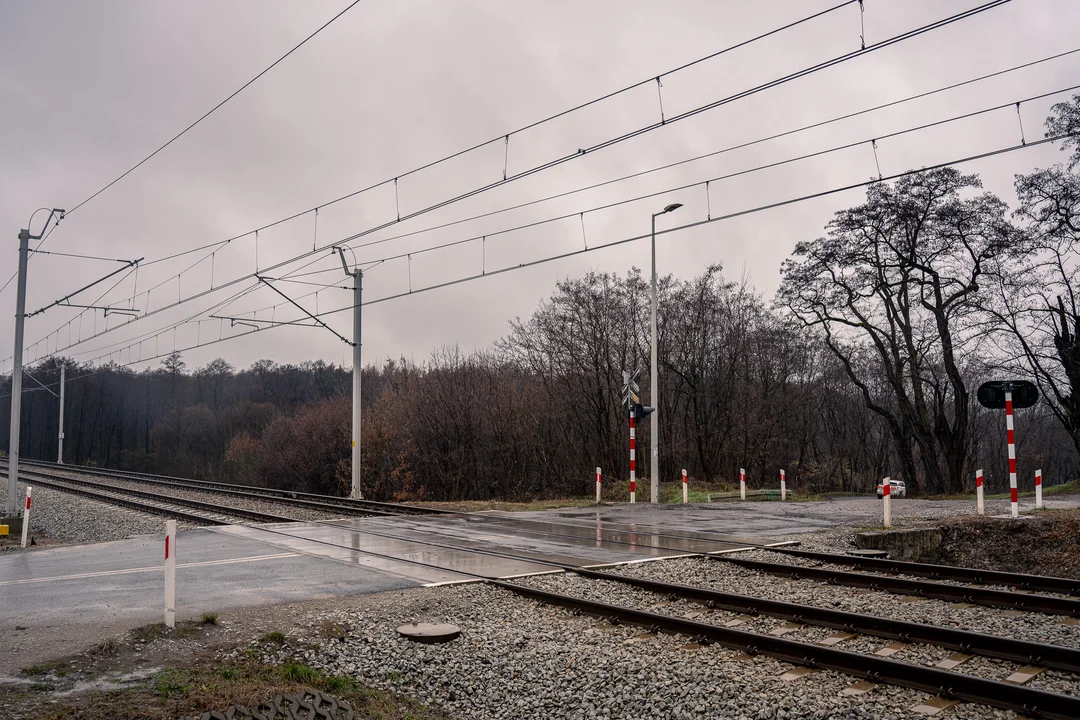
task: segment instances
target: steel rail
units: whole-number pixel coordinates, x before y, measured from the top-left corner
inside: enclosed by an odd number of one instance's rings
[[[55,488],[59,485],[74,485],[97,489],[102,498],[114,497],[106,493],[117,493],[164,503],[173,504],[261,522],[301,522],[296,518],[283,516],[224,505],[180,498],[127,488],[119,488],[88,480],[68,478],[58,479],[52,476],[44,475],[36,471],[19,471],[20,478],[36,476],[39,481],[53,483]],[[7,469],[2,473],[7,477]]]
[[[227,487],[205,487],[184,482],[152,478],[124,476],[114,471],[89,472],[84,469],[65,469],[65,471],[80,474],[89,474],[126,482],[138,482],[199,492],[215,493],[262,501],[276,502],[325,511],[364,516],[401,516],[401,513],[345,505],[293,498],[282,498],[241,490],[228,489]],[[66,476],[50,475],[57,479],[67,479]],[[64,467],[58,464],[54,468],[59,469]]]
[[[823,580],[834,584],[958,602],[966,602],[989,606],[1080,617],[1080,600],[967,586],[958,586],[925,581],[903,579],[879,575],[868,575],[844,571],[767,562],[726,556],[707,555],[708,558],[775,575],[798,579],[810,578]]]
[[[141,502],[133,499],[120,497],[81,487],[68,485],[50,480],[39,479],[34,482],[45,487],[56,489],[60,491],[95,499],[115,505],[153,514],[162,515],[193,522],[227,526],[228,522],[219,518],[188,512],[174,508]]]
[[[676,596],[715,608],[753,615],[762,615],[796,622],[903,641],[927,644],[978,655],[1080,673],[1080,650],[1066,647],[974,632],[877,616],[723,592],[704,588],[674,584],[586,569],[573,569],[575,574],[594,579],[623,583],[651,592]]]
[[[955,672],[771,636],[765,635],[559,594],[498,580],[487,580],[489,584],[541,602],[564,607],[593,616],[608,618],[657,631],[664,630],[752,654],[762,654],[798,665],[839,672],[879,683],[884,683],[1053,720],[1076,720],[1080,715],[1080,698]]]
[[[393,503],[347,498],[320,494],[259,487],[250,485],[200,480],[148,473],[93,467],[66,463],[62,464],[48,461],[20,459],[20,464],[36,465],[58,469],[71,469],[89,474],[122,477],[126,476],[135,479],[146,478],[178,482],[186,484],[227,489],[240,489],[251,492],[289,499],[304,498],[350,506],[384,509],[390,512],[402,513],[459,514],[456,511]]]
[[[767,548],[772,551],[792,556],[853,567],[857,570],[868,571],[891,572],[914,576],[953,580],[971,583],[1008,586],[1026,589],[1080,596],[1080,580],[1076,579],[1015,573],[984,569],[921,563],[880,558],[867,558],[828,553],[778,548]]]

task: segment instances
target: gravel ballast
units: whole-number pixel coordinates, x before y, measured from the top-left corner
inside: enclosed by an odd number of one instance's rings
[[[842,691],[856,679],[834,672],[818,672],[791,682],[779,677],[794,666],[762,656],[739,660],[736,652],[714,645],[699,647],[680,636],[653,635],[631,626],[612,627],[595,618],[577,616],[485,584],[465,585],[404,591],[368,599],[361,608],[312,616],[289,633],[289,644],[281,648],[269,643],[255,643],[259,653],[273,661],[297,660],[328,674],[344,674],[370,685],[414,696],[461,718],[730,718],[737,720],[824,718],[919,718],[911,708],[930,697],[920,692],[881,685],[865,695],[843,696]],[[395,627],[412,621],[449,622],[462,628],[461,638],[447,644],[427,645],[409,642],[396,634]],[[967,703],[953,711],[953,718],[1013,718],[1013,713]],[[568,592],[587,581],[575,576],[551,575],[522,581]],[[604,600],[616,604],[633,603],[639,591],[624,586],[605,589]],[[319,628],[331,624],[345,628],[344,638],[319,640]],[[662,606],[667,613],[699,607],[674,603]],[[318,639],[322,647],[302,647]]]
[[[137,535],[164,533],[164,517],[117,506],[39,485],[35,486],[33,490],[29,533],[65,543],[89,543],[118,540]],[[17,482],[19,497],[25,498],[25,483]],[[0,492],[7,493],[7,479],[0,477]],[[196,526],[178,520],[178,528],[185,529]]]

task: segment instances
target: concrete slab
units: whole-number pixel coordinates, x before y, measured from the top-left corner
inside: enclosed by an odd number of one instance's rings
[[[162,537],[147,536],[94,545],[56,548],[32,552],[6,553],[0,557],[0,626],[28,626],[78,622],[107,623],[119,618],[130,619],[139,624],[161,619],[163,598]],[[302,553],[278,551],[261,542],[240,537],[228,537],[209,529],[194,529],[177,534],[177,607],[189,614],[363,592],[376,592],[420,585],[418,580],[372,568],[351,571],[333,562],[314,562]]]

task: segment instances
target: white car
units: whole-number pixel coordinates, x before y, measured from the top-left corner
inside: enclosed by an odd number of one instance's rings
[[[895,497],[906,498],[906,484],[902,481],[890,481],[890,496]],[[883,498],[884,493],[883,488],[883,484],[879,483],[876,491],[878,499]]]

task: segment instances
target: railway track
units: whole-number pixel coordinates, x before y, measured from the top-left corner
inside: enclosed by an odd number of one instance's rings
[[[703,643],[714,643],[752,655],[761,654],[814,669],[835,671],[879,684],[889,684],[1038,717],[1057,719],[1080,717],[1080,698],[944,669],[661,613],[531,587],[521,581],[511,582],[440,567],[471,576],[518,595],[615,622],[684,635]],[[550,562],[529,555],[372,531],[377,536],[461,551],[507,557],[546,566],[595,581],[617,583],[664,598],[678,598],[711,609],[834,629],[849,633],[924,645],[1070,673],[1080,673],[1080,649],[782,601],[608,573],[595,569]],[[855,571],[777,563],[704,553],[691,554],[761,572],[799,579],[820,579],[833,584],[1014,609],[1080,617],[1080,599],[1033,594],[1030,590],[1076,594],[1078,583],[1065,579],[893,561],[877,561],[824,553],[756,546],[752,547],[815,562],[847,566]],[[226,524],[234,521],[228,515],[261,522],[288,522],[291,518],[129,489],[120,490],[104,484],[27,470],[36,483],[124,505],[207,524]],[[323,542],[346,550],[429,567],[439,565]],[[941,578],[964,583],[985,583],[1018,588],[1024,592],[938,583]],[[668,532],[656,536],[697,541],[701,537]],[[930,579],[913,580],[884,576],[883,571]],[[169,479],[163,487],[184,485]],[[653,542],[657,549],[670,549]]]
[[[293,518],[250,510],[132,490],[118,490],[112,486],[85,480],[59,479],[32,472],[20,472],[20,477],[32,479],[34,484],[90,498],[118,506],[205,525],[224,525],[235,524],[237,519],[260,522],[294,522]],[[6,468],[2,474],[7,477]]]
[[[916,690],[951,699],[981,704],[1030,716],[1062,720],[1074,720],[1080,716],[1080,698],[958,672],[861,653],[679,617],[544,590],[517,583],[489,579],[491,584],[527,598],[607,620],[614,624],[624,623],[642,627],[653,632],[670,632],[686,636],[703,644],[713,643],[751,655],[761,654],[810,669],[835,671],[876,684],[887,684]],[[654,587],[655,592],[678,592],[680,588]],[[983,642],[1001,642],[1008,639],[985,636]],[[1056,652],[1069,649],[1059,647]]]
[[[272,499],[297,505],[342,512],[346,509],[362,510],[364,515],[441,514],[456,514],[455,511],[342,497],[212,481],[199,480],[152,474],[32,460],[20,460],[20,466],[44,468],[56,471],[77,473],[99,477],[140,482],[166,487],[176,487],[193,490],[197,489],[252,499]],[[6,459],[2,464],[6,469]]]

